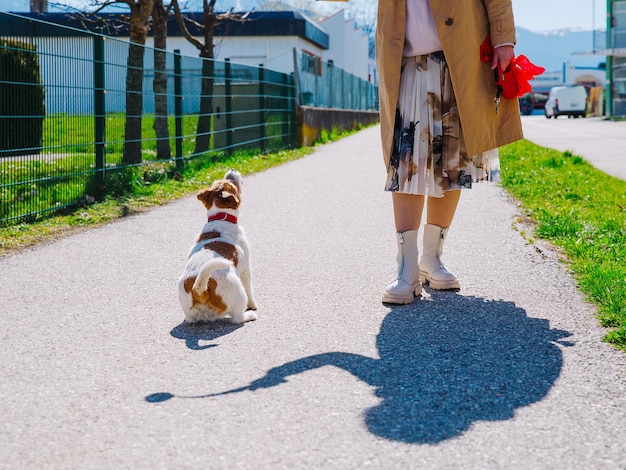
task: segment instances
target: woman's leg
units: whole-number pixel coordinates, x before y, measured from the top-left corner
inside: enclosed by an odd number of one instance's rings
[[[445,191],[443,197],[429,197],[427,203],[427,224],[435,225],[443,228],[447,228],[451,225],[460,197],[461,190],[455,190],[451,191]]]
[[[443,245],[456,211],[460,196],[460,190],[444,191],[444,196],[440,198],[429,197],[427,203],[427,222],[424,228],[422,257],[419,264],[420,270],[420,279],[423,284],[428,283],[432,289],[440,290],[459,289],[460,283],[456,276],[445,268],[441,260],[441,256],[443,252]]]
[[[424,196],[420,195],[415,195],[403,193],[393,192],[392,197],[395,225],[396,232],[404,232],[410,230],[419,230],[424,204]]]
[[[417,234],[419,229],[424,202],[424,196],[415,195],[393,192],[392,196],[398,253],[396,258],[398,271],[397,278],[387,285],[382,298],[383,302],[397,304],[405,304],[413,302],[415,296],[421,294],[420,272],[418,262]]]

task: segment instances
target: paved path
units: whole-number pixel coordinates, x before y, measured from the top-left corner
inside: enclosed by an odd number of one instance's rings
[[[601,342],[604,333],[557,257],[546,246],[528,245],[515,227],[518,209],[498,186],[484,183],[465,193],[447,245],[447,264],[463,279],[460,293],[433,293],[411,305],[394,308],[380,304],[381,289],[394,274],[395,243],[389,194],[385,194],[378,128],[370,128],[342,141],[320,147],[309,157],[245,178],[242,217],[253,251],[260,320],[238,327],[222,324],[185,326],[175,287],[190,242],[202,224],[205,212],[193,196],[154,210],[0,260],[2,322],[0,328],[0,467],[4,469],[185,469],[408,468],[481,469],[626,469],[626,355]],[[218,395],[254,384],[256,389]]]
[[[583,157],[597,168],[610,175],[626,180],[626,121],[610,121],[597,117],[581,119],[568,119],[564,117],[557,119],[547,119],[542,115],[522,116],[524,134],[527,139],[539,145],[563,151],[570,150],[575,154]]]

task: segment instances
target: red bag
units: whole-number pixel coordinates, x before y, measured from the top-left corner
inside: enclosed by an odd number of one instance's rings
[[[519,55],[511,60],[509,67],[503,71],[499,65],[494,71],[495,80],[497,85],[502,87],[501,96],[508,99],[512,99],[523,95],[532,90],[531,86],[528,82],[537,76],[545,72],[545,68],[537,66],[531,63],[527,57],[523,55]],[[480,60],[483,62],[491,62],[493,59],[493,50],[489,34],[480,46]]]

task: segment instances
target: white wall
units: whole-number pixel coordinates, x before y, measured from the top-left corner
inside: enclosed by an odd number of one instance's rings
[[[344,9],[324,20],[319,23],[324,30],[330,36],[329,50],[325,51],[323,57],[324,61],[333,61],[335,66],[344,70],[362,79],[367,81],[372,74],[370,69],[369,50],[369,39],[367,34],[361,29],[356,27],[353,20],[346,21],[344,15]]]
[[[47,37],[34,37],[34,42],[37,48],[41,78],[45,88],[46,113],[65,112],[69,114],[94,113],[94,71],[93,56],[94,42],[92,37],[67,37],[63,38]],[[105,69],[104,81],[107,92],[105,96],[107,109],[118,111],[124,110],[126,63],[128,48],[127,42],[109,38],[104,41]]]
[[[323,57],[323,49],[308,41],[296,36],[255,36],[246,37],[236,36],[234,37],[216,37],[214,53],[216,60],[222,61],[228,58],[235,63],[257,67],[262,64],[268,69],[274,70],[285,73],[293,73],[293,48],[300,50],[304,49],[320,57]],[[183,37],[168,37],[167,48],[169,52],[179,49],[184,56],[198,57],[199,51]],[[148,38],[146,45],[153,48],[152,38]]]

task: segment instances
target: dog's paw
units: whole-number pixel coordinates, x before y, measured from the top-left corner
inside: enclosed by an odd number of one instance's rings
[[[258,309],[257,305],[254,300],[249,300],[248,304],[247,305],[247,310],[256,310]]]
[[[239,324],[251,321],[257,320],[258,316],[255,312],[250,311],[246,311],[241,314],[231,316],[231,323],[235,324]]]

